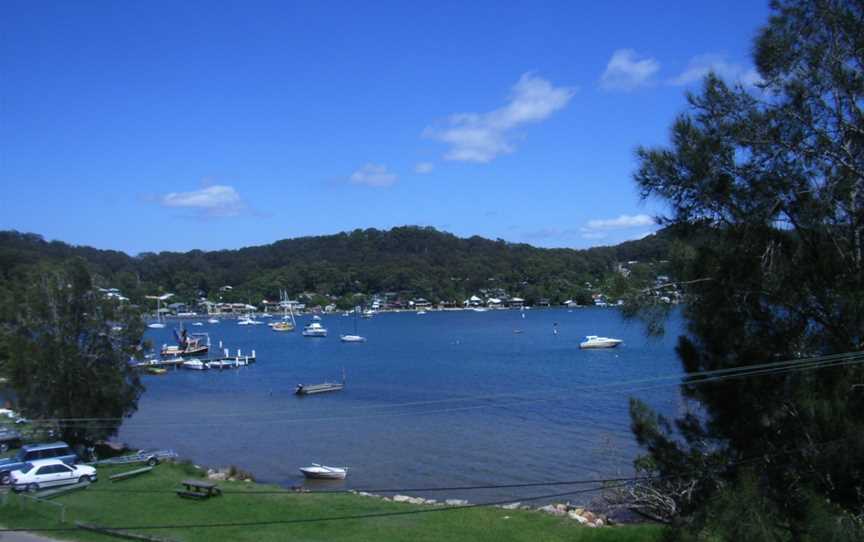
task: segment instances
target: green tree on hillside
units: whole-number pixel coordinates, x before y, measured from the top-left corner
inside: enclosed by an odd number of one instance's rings
[[[37,420],[58,420],[42,427],[58,430],[61,438],[73,444],[89,444],[114,434],[124,417],[135,411],[143,388],[136,373],[130,368],[127,360],[138,352],[145,325],[139,314],[128,306],[106,298],[95,288],[90,272],[84,262],[78,259],[61,266],[43,265],[32,270],[23,280],[7,290],[7,300],[12,308],[4,311],[0,323],[1,364],[15,394],[19,409],[28,417]]]
[[[640,149],[636,179],[645,197],[659,198],[672,210],[667,220],[690,248],[678,251],[677,276],[691,281],[686,309],[687,334],[679,338],[677,352],[687,374],[813,356],[861,351],[864,340],[864,270],[862,266],[864,202],[864,2],[790,0],[773,2],[773,16],[756,41],[756,61],[765,89],[732,88],[713,75],[706,78],[701,94],[689,96],[690,110],[673,123],[670,148]],[[805,540],[823,536],[831,540],[861,540],[864,509],[864,389],[864,370],[860,363],[845,366],[706,382],[695,376],[682,386],[683,395],[695,405],[693,412],[670,423],[635,400],[631,406],[634,433],[649,455],[638,464],[655,475],[695,477],[696,485],[677,502],[684,517],[680,534],[729,540]]]

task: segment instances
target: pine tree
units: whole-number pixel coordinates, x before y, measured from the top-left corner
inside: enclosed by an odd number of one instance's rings
[[[864,2],[788,0],[772,2],[773,15],[756,40],[755,59],[762,81],[754,88],[730,86],[713,74],[706,78],[700,94],[688,96],[689,110],[674,121],[669,148],[638,149],[639,168],[635,177],[644,197],[662,200],[671,210],[665,220],[688,246],[675,261],[678,275],[687,284],[686,334],[678,339],[677,353],[687,373],[858,351],[864,346],[864,274],[862,270],[864,200]],[[679,506],[691,534],[703,529],[727,532],[729,518],[718,512],[718,503],[729,502],[730,489],[747,487],[738,493],[768,522],[753,522],[755,539],[798,540],[828,532],[837,539],[860,536],[864,482],[864,396],[862,363],[814,370],[778,372],[756,377],[703,382],[696,375],[686,380],[681,393],[694,404],[694,412],[670,423],[635,401],[630,405],[634,434],[649,454],[639,464],[658,475],[694,477],[697,487]],[[837,521],[815,521],[814,515],[830,515]]]

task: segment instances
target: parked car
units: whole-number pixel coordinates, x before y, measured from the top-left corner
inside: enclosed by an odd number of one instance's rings
[[[62,485],[97,481],[96,469],[87,465],[68,465],[59,459],[48,459],[39,461],[27,462],[19,469],[11,472],[11,483],[14,490],[34,492],[44,488]]]
[[[11,472],[19,469],[23,467],[25,463],[30,462],[47,459],[57,459],[67,464],[72,465],[78,462],[79,458],[65,442],[58,441],[52,443],[28,445],[23,446],[15,456],[11,458],[0,460],[0,484],[9,484],[11,479]]]
[[[0,453],[5,452],[12,448],[20,447],[22,442],[21,435],[17,431],[5,428],[0,428]]]

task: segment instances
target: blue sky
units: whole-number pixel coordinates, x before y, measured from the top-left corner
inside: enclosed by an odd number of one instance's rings
[[[476,235],[544,246],[586,247],[640,237],[653,229],[648,217],[662,210],[654,203],[640,203],[632,178],[635,147],[666,144],[670,124],[708,68],[745,85],[756,81],[750,54],[756,30],[768,20],[767,2],[461,2],[6,2],[0,24],[0,228],[34,232],[51,239],[137,253],[145,251],[232,248],[358,228],[424,224],[464,236]]]

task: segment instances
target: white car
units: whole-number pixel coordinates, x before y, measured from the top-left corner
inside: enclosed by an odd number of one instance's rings
[[[16,491],[29,491],[34,492],[44,488],[81,482],[95,482],[97,478],[96,469],[87,465],[77,465],[71,466],[58,459],[48,459],[29,462],[19,469],[11,472],[11,484]]]

